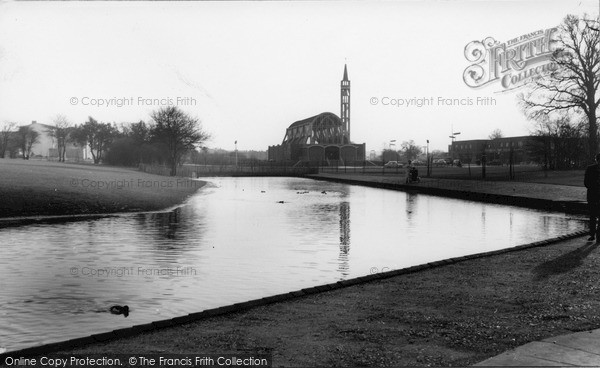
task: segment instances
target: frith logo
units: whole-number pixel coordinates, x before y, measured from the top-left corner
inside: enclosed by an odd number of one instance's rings
[[[465,69],[463,75],[464,82],[471,88],[477,88],[489,85],[499,81],[504,90],[517,88],[522,86],[531,78],[546,72],[556,70],[557,66],[551,60],[555,42],[552,37],[558,28],[551,28],[526,34],[502,43],[489,36],[482,41],[473,41],[466,45],[464,50],[465,58],[472,64]]]

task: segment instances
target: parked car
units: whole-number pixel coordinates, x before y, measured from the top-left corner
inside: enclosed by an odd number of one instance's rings
[[[452,164],[453,166],[462,167],[462,164],[460,160],[459,159],[455,159]]]
[[[411,165],[414,166],[424,166],[425,164],[424,162],[417,160],[413,160],[412,162],[411,160]]]
[[[446,160],[442,159],[437,159],[433,161],[434,165],[439,166],[446,166],[447,164]]]
[[[397,161],[388,161],[384,166],[384,167],[389,168],[402,168],[403,166],[402,164]]]

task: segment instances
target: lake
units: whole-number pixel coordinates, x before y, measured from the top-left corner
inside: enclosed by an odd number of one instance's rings
[[[166,212],[128,214],[105,218],[59,223],[7,227],[0,229],[0,350],[11,350],[88,335],[308,287],[458,256],[505,248],[549,238],[583,229],[586,222],[559,214],[527,209],[298,178],[241,177],[237,178],[208,178],[209,183],[179,208]],[[107,312],[113,304],[128,305],[132,310],[127,318]]]

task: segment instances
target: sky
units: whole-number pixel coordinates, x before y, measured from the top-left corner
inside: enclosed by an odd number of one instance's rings
[[[59,113],[75,124],[83,123],[90,116],[99,121],[119,124],[150,120],[150,113],[162,107],[174,104],[201,122],[202,128],[213,136],[206,146],[233,150],[235,140],[239,150],[266,150],[269,145],[280,144],[289,124],[326,111],[340,115],[340,84],[346,64],[351,84],[351,141],[367,144],[367,151],[399,146],[402,141],[414,140],[416,144],[446,151],[452,132],[459,132],[458,139],[484,139],[497,128],[506,136],[528,135],[534,128],[519,109],[515,91],[503,92],[498,83],[474,89],[464,84],[463,71],[471,64],[465,57],[466,44],[492,36],[501,43],[538,30],[556,27],[567,14],[598,14],[599,0],[567,0],[483,1],[479,0],[411,1],[338,1],[224,2],[0,2],[0,123],[15,122],[22,126],[33,121],[50,125]],[[415,102],[431,101],[419,107]]]

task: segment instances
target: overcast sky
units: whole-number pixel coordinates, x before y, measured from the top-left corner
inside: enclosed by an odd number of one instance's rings
[[[428,138],[432,149],[446,149],[451,131],[461,132],[460,139],[484,139],[497,127],[507,136],[526,135],[532,128],[517,106],[514,92],[501,93],[498,85],[472,89],[463,82],[463,70],[471,64],[465,59],[464,48],[469,42],[490,36],[502,42],[538,30],[557,26],[567,14],[598,14],[598,0],[476,1],[453,1],[215,2],[4,2],[0,4],[0,123],[11,121],[24,125],[32,121],[49,124],[57,114],[64,114],[72,123],[83,123],[89,115],[100,121],[122,123],[149,120],[150,113],[165,104],[175,104],[202,122],[202,127],[213,135],[207,146],[233,149],[237,139],[239,149],[265,150],[270,145],[281,143],[287,126],[294,122],[326,111],[340,114],[340,82],[346,62],[351,83],[351,128],[353,142],[367,143],[367,150],[379,151],[392,140],[399,142],[412,139],[423,146]],[[439,98],[478,99],[495,98],[495,106],[440,106]],[[434,98],[435,104],[427,106],[396,107],[382,104],[395,99]],[[111,100],[124,106],[98,106],[96,101]]]

